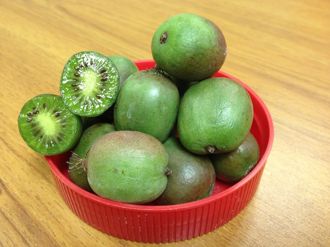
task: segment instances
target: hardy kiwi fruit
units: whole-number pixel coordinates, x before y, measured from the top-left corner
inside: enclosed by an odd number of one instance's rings
[[[20,112],[18,119],[18,125],[20,133],[25,142],[35,151],[44,155],[54,155],[66,152],[76,144],[80,137],[82,130],[82,124],[80,118],[69,111],[65,106],[60,96],[49,94],[43,94],[35,97],[26,102]]]
[[[157,71],[155,70],[146,70],[137,72],[130,76],[126,81],[120,92],[115,105],[114,118],[115,126],[117,130],[131,130],[138,131],[149,134],[157,138],[161,141],[165,141],[175,123],[179,104],[179,93],[177,87],[166,77]]]
[[[156,201],[157,204],[176,204],[189,202],[205,198],[211,194],[215,183],[215,172],[210,159],[206,156],[199,156],[191,153],[184,149],[177,139],[173,137],[171,137],[163,144],[169,156],[169,162],[168,167],[171,172],[168,176],[168,183],[164,192]]]
[[[107,134],[99,138],[94,144],[88,153],[87,158],[87,175],[89,184],[94,192],[99,195],[106,198],[118,201],[141,204],[149,202],[155,199],[165,190],[167,182],[167,173],[168,155],[162,144],[155,138],[149,135],[135,131],[116,131]]]
[[[154,34],[152,40],[152,55],[156,62],[158,67],[164,70],[173,76],[183,81],[198,81],[208,78],[220,68],[224,62],[227,53],[227,49],[225,39],[220,29],[211,21],[203,17],[194,14],[184,13],[171,17],[160,25]]]
[[[245,89],[237,83],[227,78],[209,78],[191,86],[185,93],[181,101],[178,117],[178,130],[181,143],[190,151],[197,154],[220,153],[232,151],[238,147],[243,141],[249,132],[253,118],[253,110],[251,98]]]
[[[220,154],[209,155],[210,157],[215,169],[217,178],[222,181],[230,183],[236,182],[240,180],[247,175],[256,164],[259,158],[259,147],[257,142],[253,135],[250,132],[243,142],[238,148],[231,152]]]
[[[92,51],[85,51],[73,55],[67,62],[64,68],[61,79],[60,90],[65,105],[74,113],[80,116],[93,117],[100,115],[104,112],[115,102],[119,89],[119,74],[117,69],[111,60],[107,57]]]
[[[74,183],[82,188],[90,191],[91,189],[88,183],[87,178],[87,174],[85,164],[85,159],[87,154],[89,150],[96,140],[102,136],[115,130],[113,125],[106,123],[98,123],[91,126],[84,131],[77,146],[74,149],[68,162],[69,166],[68,169],[69,177]]]

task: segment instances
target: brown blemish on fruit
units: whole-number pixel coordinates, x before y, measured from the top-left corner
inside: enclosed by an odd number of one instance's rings
[[[160,37],[160,44],[164,44],[166,41],[168,37],[168,33],[166,32],[164,32]]]

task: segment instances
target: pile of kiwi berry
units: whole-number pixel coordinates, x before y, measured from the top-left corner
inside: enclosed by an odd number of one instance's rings
[[[227,51],[225,39],[219,28],[212,22],[198,15],[185,13],[171,17],[159,26],[152,38],[152,54],[157,66],[149,70],[139,71],[133,62],[122,56],[108,56],[92,51],[84,51],[73,55],[65,64],[60,81],[60,96],[49,94],[39,95],[29,100],[22,108],[18,118],[19,131],[25,142],[34,150],[43,155],[55,155],[69,152],[68,169],[70,179],[77,185],[86,190],[108,199],[135,204],[151,203],[157,205],[186,203],[204,198],[211,194],[216,179],[229,183],[234,183],[242,179],[255,165],[259,158],[259,146],[250,131],[253,118],[253,106],[249,95],[243,87],[230,79],[212,76],[224,63]]]

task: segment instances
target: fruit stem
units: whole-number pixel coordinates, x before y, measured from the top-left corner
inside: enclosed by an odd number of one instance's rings
[[[217,149],[213,146],[207,146],[207,148],[206,148],[208,153],[209,153],[213,154],[216,150]]]
[[[167,167],[165,171],[165,175],[167,176],[170,176],[172,174],[172,170]]]

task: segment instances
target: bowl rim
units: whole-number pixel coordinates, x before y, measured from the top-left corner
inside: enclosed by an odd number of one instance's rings
[[[157,211],[158,212],[166,212],[197,208],[225,197],[234,192],[248,182],[264,167],[272,147],[274,136],[274,129],[272,119],[269,111],[267,107],[260,97],[246,84],[237,78],[220,70],[214,74],[215,76],[219,75],[227,77],[242,85],[247,90],[250,95],[252,95],[264,111],[269,128],[268,132],[269,136],[264,154],[250,173],[241,180],[224,191],[196,201],[173,205],[144,205],[123,203],[104,198],[86,191],[73,183],[70,179],[65,176],[54,162],[51,156],[45,156],[46,159],[53,173],[65,186],[89,200],[108,206],[132,211],[147,212]],[[156,63],[152,60],[146,59],[144,60],[138,60],[134,62],[138,65],[142,65],[147,63],[151,65]]]

